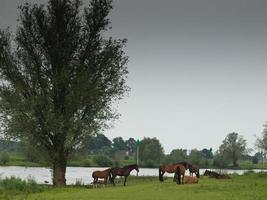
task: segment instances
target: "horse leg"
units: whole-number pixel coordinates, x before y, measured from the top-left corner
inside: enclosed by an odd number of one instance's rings
[[[97,184],[98,180],[97,176],[96,178],[95,176],[93,183],[93,184]]]
[[[163,177],[165,173],[164,170],[161,174],[160,179],[161,183],[162,182],[164,181]]]
[[[161,169],[159,167],[159,181],[162,181]]]
[[[174,175],[173,182],[176,182],[177,178],[178,178],[176,172]]]
[[[107,177],[105,177],[104,180],[104,185],[108,184],[107,183]]]
[[[126,185],[127,177],[129,176],[125,176],[124,185],[125,187]]]
[[[176,183],[179,184],[181,184],[181,174],[180,169],[178,166],[176,173],[175,173],[177,177]]]
[[[114,187],[115,185],[115,181],[114,181],[116,177],[116,175],[114,175],[113,177],[112,175],[112,181]]]

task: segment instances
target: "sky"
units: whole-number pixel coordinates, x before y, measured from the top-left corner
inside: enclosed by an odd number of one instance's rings
[[[125,50],[129,58],[128,68],[129,72],[128,84],[131,88],[129,95],[120,102],[118,109],[121,116],[112,129],[106,131],[105,135],[111,139],[120,136],[126,139],[130,137],[141,139],[145,137],[157,137],[167,153],[176,148],[190,149],[212,148],[216,151],[228,133],[237,132],[247,140],[248,147],[255,149],[255,139],[262,134],[263,125],[267,120],[267,1],[263,0],[143,0],[113,0],[114,8],[110,14],[112,28],[108,33],[116,38],[127,38],[128,42]],[[24,1],[14,0],[0,0],[0,28],[10,25],[15,29],[18,14],[16,7]],[[29,2],[47,2],[44,0],[29,0]]]

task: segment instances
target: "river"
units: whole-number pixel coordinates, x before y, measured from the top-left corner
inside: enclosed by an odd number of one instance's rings
[[[43,167],[25,167],[13,166],[9,166],[7,167],[0,167],[0,178],[10,177],[13,176],[18,177],[25,180],[30,179],[34,179],[37,183],[42,184],[46,183],[47,184],[52,184],[52,182],[51,169]],[[93,167],[67,167],[66,173],[66,177],[67,185],[74,184],[78,181],[84,184],[90,184],[93,180],[91,175],[93,171],[106,169],[106,166],[105,168]],[[141,168],[140,167],[138,176],[158,176],[158,169],[156,168]],[[240,175],[249,170],[233,170],[223,169],[221,172],[230,174],[235,173]],[[206,169],[200,169],[200,174],[203,174]],[[258,172],[263,171],[260,169],[253,169],[253,171]],[[132,171],[130,175],[136,175],[136,171]],[[174,176],[171,174],[167,174],[167,176]],[[267,172],[266,168],[264,171]]]

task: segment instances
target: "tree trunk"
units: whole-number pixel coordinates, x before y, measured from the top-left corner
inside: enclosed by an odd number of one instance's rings
[[[53,167],[53,185],[56,186],[65,186],[66,184],[65,173],[66,175],[66,163],[67,163],[65,158],[64,157],[54,160]]]
[[[233,152],[233,166],[236,167],[238,166],[237,162],[237,158],[235,154],[235,152]]]

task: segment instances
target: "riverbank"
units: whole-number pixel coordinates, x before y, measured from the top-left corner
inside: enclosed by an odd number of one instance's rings
[[[12,177],[16,177],[24,180],[31,179],[35,180],[39,184],[52,184],[52,172],[50,168],[44,167],[21,167],[14,166],[10,167],[0,167],[0,178]],[[66,181],[67,185],[72,185],[78,182],[85,184],[89,184],[93,181],[92,174],[94,171],[103,170],[108,167],[66,167]],[[158,177],[158,168],[139,168],[139,176],[149,176]],[[248,170],[241,170],[221,169],[211,169],[220,173],[243,175],[241,174],[247,173]],[[200,169],[200,174],[203,175],[206,169]],[[137,175],[136,171],[131,171],[131,175],[135,176]],[[254,172],[261,172],[262,170],[257,169],[253,169]],[[174,176],[171,174],[167,174],[166,172],[165,176]],[[189,175],[189,171],[187,171],[186,174]],[[264,171],[267,172],[267,170]]]
[[[218,180],[201,176],[198,184],[190,185],[178,185],[172,182],[170,177],[161,184],[156,177],[129,177],[127,187],[122,186],[122,182],[118,183],[116,187],[111,186],[110,184],[106,187],[93,188],[90,186],[71,186],[60,188],[54,188],[50,186],[42,186],[42,191],[26,192],[24,191],[0,190],[0,199],[23,199],[32,200],[39,199],[46,200],[59,199],[70,200],[74,199],[85,200],[89,199],[94,200],[100,199],[105,200],[115,199],[118,200],[126,199],[137,200],[164,200],[168,199],[199,200],[223,200],[227,199],[236,200],[265,200],[267,197],[267,173],[262,173],[257,174],[249,172],[244,175],[231,175],[231,180]]]

